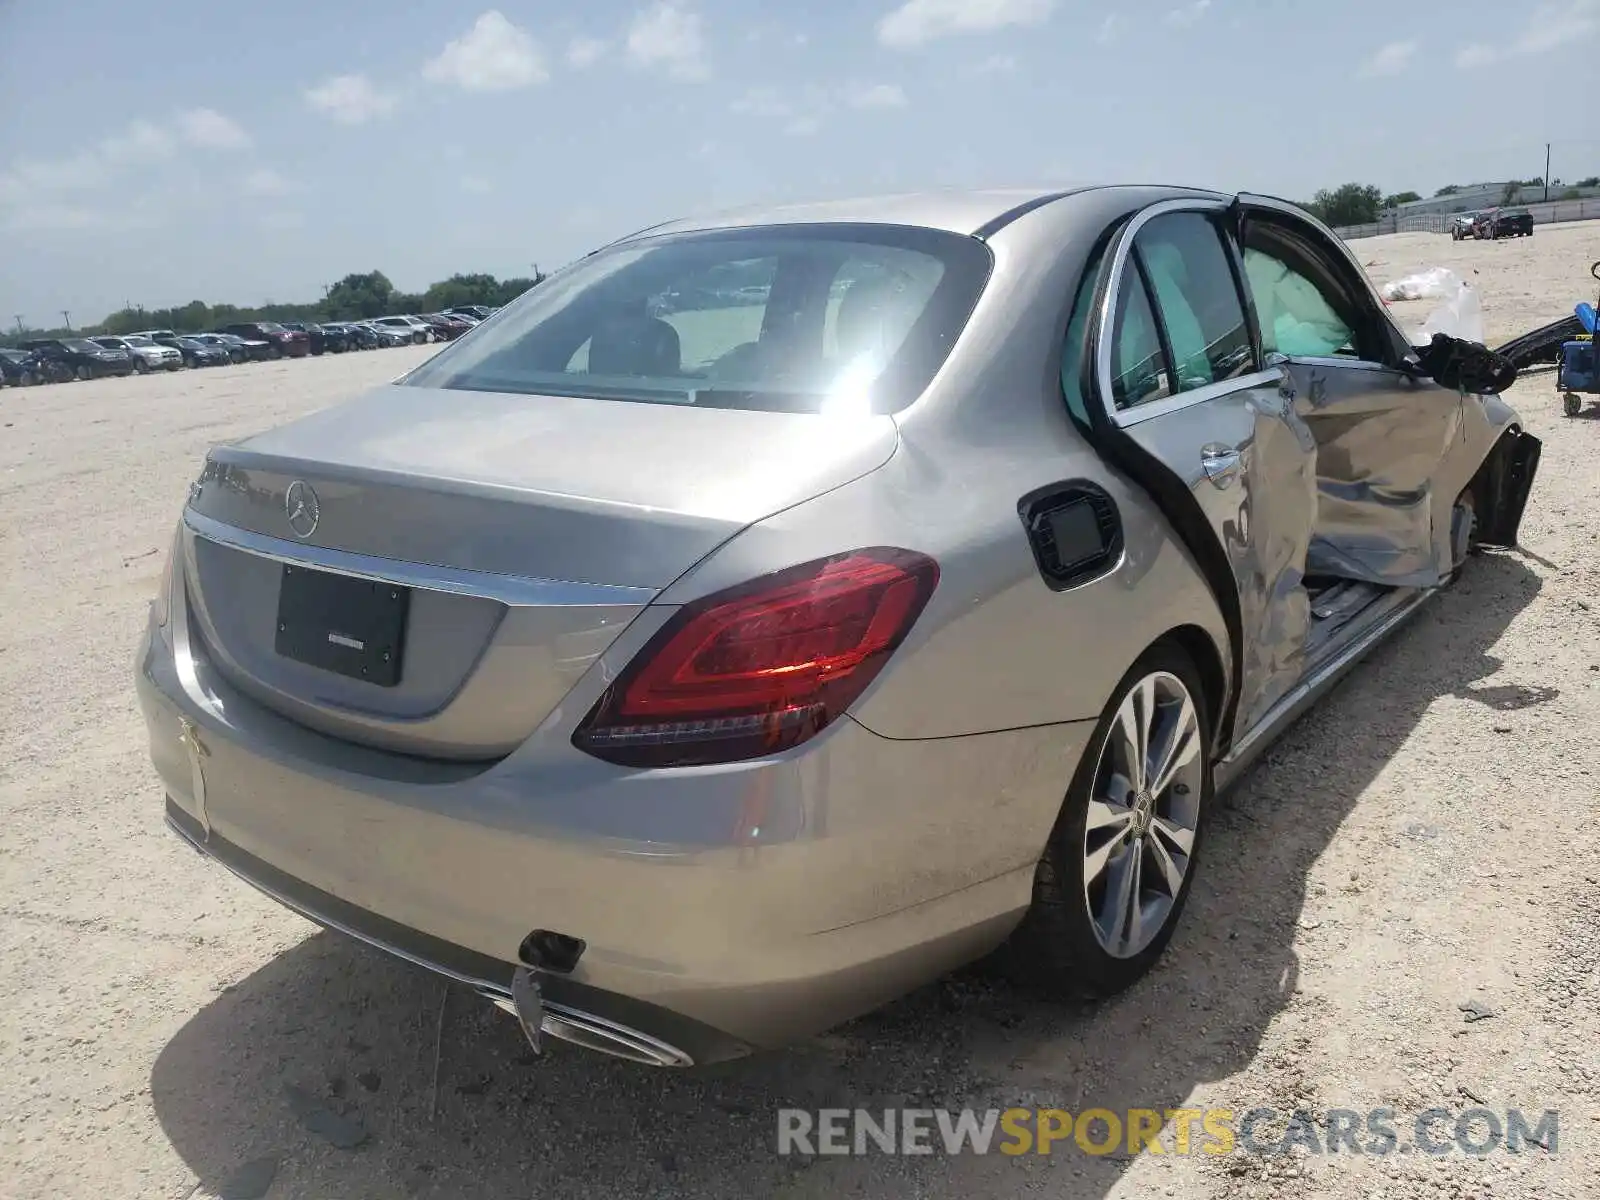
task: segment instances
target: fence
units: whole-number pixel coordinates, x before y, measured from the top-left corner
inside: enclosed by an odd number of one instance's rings
[[[1422,232],[1443,233],[1448,231],[1453,214],[1434,213],[1405,215],[1396,212],[1385,214],[1378,222],[1352,226],[1338,227],[1333,231],[1346,240],[1350,240],[1397,232]],[[1600,196],[1574,200],[1545,202],[1522,205],[1531,213],[1535,224],[1544,224],[1592,219],[1600,219]]]

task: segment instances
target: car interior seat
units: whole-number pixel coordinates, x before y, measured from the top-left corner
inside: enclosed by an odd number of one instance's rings
[[[632,376],[676,376],[681,374],[681,343],[676,329],[664,319],[633,315],[608,319],[593,332],[589,348],[588,369],[589,374]]]

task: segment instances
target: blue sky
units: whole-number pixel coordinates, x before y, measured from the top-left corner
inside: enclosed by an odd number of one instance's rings
[[[379,268],[408,290],[461,270],[513,275],[558,266],[611,238],[659,220],[737,203],[930,187],[1102,180],[1172,181],[1297,196],[1356,177],[1390,191],[1542,172],[1545,141],[1555,141],[1554,173],[1570,179],[1600,172],[1600,131],[1578,115],[1574,90],[1596,86],[1600,0],[1511,5],[1499,0],[1355,0],[1314,5],[1278,0],[834,0],[762,5],[724,0],[496,0],[497,7],[366,0],[277,0],[273,3],[0,0],[0,318],[49,325],[67,308],[79,324],[123,304],[310,299],[346,272]]]

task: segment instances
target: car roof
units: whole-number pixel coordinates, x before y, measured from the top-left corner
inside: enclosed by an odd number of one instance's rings
[[[983,235],[1040,206],[1068,196],[1115,187],[1137,187],[1158,199],[1169,193],[1174,196],[1219,195],[1186,187],[1106,184],[1083,184],[1041,187],[936,190],[773,205],[756,205],[664,222],[619,239],[623,243],[638,237],[754,226],[821,223],[887,224],[924,227],[968,235]]]

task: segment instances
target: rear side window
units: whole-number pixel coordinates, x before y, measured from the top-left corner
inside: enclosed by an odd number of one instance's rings
[[[987,281],[992,260],[987,246],[973,238],[931,229],[885,225],[813,224],[732,229],[643,238],[597,252],[527,292],[471,338],[457,342],[405,378],[406,385],[788,412],[894,412],[915,400],[943,364]]]
[[[1112,388],[1114,405],[1120,411],[1172,395],[1171,377],[1147,290],[1140,271],[1128,271],[1123,275],[1112,332]]]
[[[1138,234],[1134,243],[1171,348],[1178,392],[1186,391],[1249,374],[1256,366],[1243,304],[1218,226],[1207,215],[1196,212],[1178,212],[1154,218]]]

